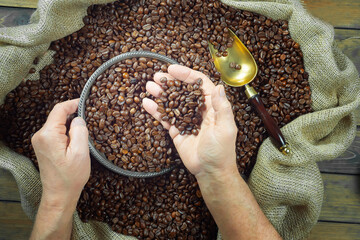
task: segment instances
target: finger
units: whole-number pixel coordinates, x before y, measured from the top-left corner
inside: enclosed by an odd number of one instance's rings
[[[187,137],[188,138],[192,138],[196,136],[190,135],[180,135],[180,133],[179,133],[173,137],[170,133],[169,131],[169,135],[172,137],[174,145],[175,145],[176,149],[181,149],[181,145],[183,144]],[[175,126],[174,128],[176,129]]]
[[[88,156],[89,154],[88,139],[88,129],[87,129],[85,121],[80,117],[75,117],[71,123],[69,132],[70,142],[68,148],[68,153],[74,154],[78,154],[80,156],[78,157],[84,156]]]
[[[53,109],[50,113],[45,124],[46,127],[50,127],[52,128],[61,126],[65,126],[68,115],[72,114],[72,113],[76,112],[79,103],[79,99],[76,99],[68,101],[56,104]]]
[[[226,96],[224,88],[221,84],[215,88],[214,89],[211,96],[212,106],[214,110],[215,124],[215,125],[224,126],[231,126],[235,125],[234,117],[232,109],[232,107]]]
[[[146,83],[146,88],[147,92],[148,92],[155,97],[160,97],[162,92],[163,92],[163,89],[156,83],[152,81],[150,81]]]
[[[172,65],[168,67],[168,71],[171,76],[176,79],[189,83],[193,83],[200,78],[203,80],[202,88],[204,92],[205,95],[211,95],[212,92],[215,87],[215,86],[208,77],[204,74],[198,71],[193,70],[187,67],[179,65]]]
[[[172,139],[178,138],[183,136],[180,135],[180,134],[179,130],[173,125],[172,124],[169,130],[169,134]]]
[[[166,128],[169,132],[170,137],[173,139],[179,135],[180,133],[178,129],[173,125],[169,125],[171,124],[168,122],[162,121],[160,116],[162,115],[157,111],[157,109],[158,105],[153,101],[147,98],[143,99],[143,106],[146,111],[150,114]]]
[[[155,73],[154,77],[154,81],[160,85],[164,84],[160,82],[161,78],[165,77],[168,80],[174,80],[175,78],[169,74],[167,73],[158,72],[156,73]]]
[[[144,98],[142,102],[144,109],[150,114],[158,121],[163,125],[163,127],[167,129],[168,131],[170,128],[170,124],[167,122],[161,120],[161,115],[157,110],[158,106],[153,100],[146,98]]]

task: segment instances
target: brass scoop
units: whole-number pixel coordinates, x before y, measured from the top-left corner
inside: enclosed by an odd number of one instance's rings
[[[229,35],[234,39],[232,47],[227,49],[228,55],[218,57],[216,53],[218,52],[213,45],[209,41],[209,47],[211,55],[214,60],[215,67],[221,74],[221,80],[230,86],[235,87],[245,86],[245,93],[253,107],[256,109],[263,122],[266,129],[269,134],[276,142],[279,146],[279,150],[285,155],[289,154],[290,150],[279,128],[273,118],[268,113],[265,108],[259,95],[254,88],[248,85],[256,76],[258,72],[258,68],[254,58],[246,47],[236,35],[229,29]],[[242,69],[237,70],[229,65],[234,63],[240,65]]]

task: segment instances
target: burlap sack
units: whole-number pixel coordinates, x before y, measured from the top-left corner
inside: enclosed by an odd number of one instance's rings
[[[271,143],[269,139],[265,140],[260,148],[256,164],[249,179],[249,185],[266,215],[282,236],[286,239],[303,239],[318,220],[323,198],[323,184],[315,161],[334,159],[349,147],[355,135],[356,123],[354,111],[359,104],[360,87],[358,73],[349,59],[341,53],[334,42],[334,31],[332,27],[309,15],[298,0],[243,1],[223,0],[223,2],[236,8],[253,11],[275,19],[285,19],[289,21],[289,27],[292,38],[299,43],[304,54],[305,67],[310,76],[309,80],[312,92],[313,108],[316,112],[299,117],[281,129],[292,148],[293,155],[284,157]],[[25,78],[35,56],[43,56],[37,68],[41,68],[51,60],[51,53],[47,50],[51,41],[61,38],[82,28],[82,19],[89,5],[110,2],[110,0],[40,0],[37,10],[32,17],[29,25],[24,26],[0,29],[0,105],[7,94]],[[15,153],[0,143],[0,167],[9,170],[14,176],[19,187],[23,209],[30,218],[34,219],[41,195],[41,185],[38,172],[27,158]],[[130,239],[112,232],[106,224],[93,221],[86,223],[81,222],[75,213],[73,235],[73,239]],[[31,77],[36,79],[36,75]]]

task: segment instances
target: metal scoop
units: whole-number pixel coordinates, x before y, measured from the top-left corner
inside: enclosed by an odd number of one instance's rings
[[[272,117],[268,113],[265,108],[259,95],[254,88],[248,85],[256,76],[258,72],[258,68],[254,58],[246,47],[236,35],[229,29],[229,36],[234,39],[232,47],[227,49],[228,55],[217,57],[217,51],[213,45],[209,42],[209,48],[216,68],[221,74],[222,81],[233,87],[245,86],[245,93],[253,107],[257,110],[258,114],[261,118],[268,133],[278,145],[280,151],[285,155],[290,154],[290,149],[285,141],[280,129]],[[241,66],[241,70],[239,70],[229,66],[234,63]]]

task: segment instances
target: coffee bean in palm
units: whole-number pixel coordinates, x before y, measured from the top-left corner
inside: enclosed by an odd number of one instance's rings
[[[165,78],[161,78],[160,81],[162,84],[163,92],[161,93],[161,97],[156,99],[158,106],[157,110],[161,113],[161,120],[168,122],[179,130],[181,135],[198,135],[202,121],[202,113],[205,109],[205,97],[201,87],[203,79],[199,78],[192,84],[177,80],[168,80]]]

